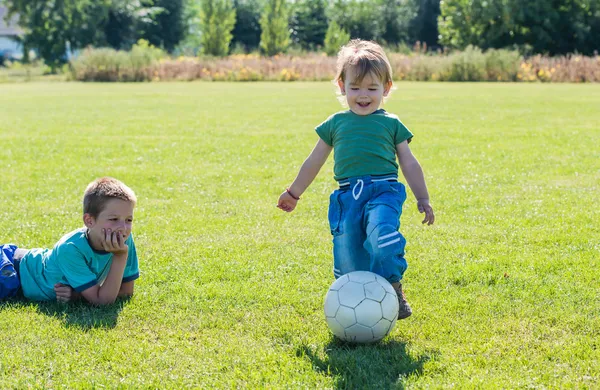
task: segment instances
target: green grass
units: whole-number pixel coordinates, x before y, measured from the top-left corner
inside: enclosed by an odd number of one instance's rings
[[[25,65],[18,62],[10,64],[3,64],[6,66],[0,66],[0,83],[15,83],[37,81],[51,82],[60,81],[66,81],[68,75],[62,71],[60,74],[47,74],[49,68],[42,64],[36,62],[31,64]]]
[[[134,226],[141,270],[134,297],[107,308],[12,301],[0,304],[0,321],[4,342],[0,344],[0,388],[200,387],[213,388],[600,388],[600,299],[598,294],[600,235],[598,196],[600,189],[600,85],[400,83],[385,108],[398,114],[415,135],[412,150],[423,165],[437,218],[434,227],[424,227],[411,195],[405,205],[401,229],[408,241],[405,287],[415,315],[397,324],[391,335],[375,346],[351,346],[336,341],[328,331],[322,310],[323,297],[333,279],[330,236],[326,218],[328,194],[334,189],[331,158],[292,215],[275,208],[278,195],[290,183],[318,138],[312,128],[340,108],[329,83],[175,83],[117,84],[31,83],[0,85],[0,205],[1,242],[12,242],[24,247],[51,247],[64,233],[81,226],[81,197],[86,184],[98,176],[109,175],[124,180],[140,197]]]

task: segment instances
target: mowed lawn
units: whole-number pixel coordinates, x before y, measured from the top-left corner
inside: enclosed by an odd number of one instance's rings
[[[599,388],[600,378],[600,85],[452,83],[400,83],[384,108],[399,115],[416,136],[410,146],[424,168],[437,219],[434,226],[424,227],[413,196],[409,193],[400,227],[407,239],[408,270],[403,284],[415,314],[398,323],[390,335],[377,345],[355,346],[336,341],[328,330],[323,313],[323,298],[333,278],[330,234],[327,219],[328,195],[334,188],[331,157],[294,212],[286,215],[275,207],[279,194],[292,180],[317,140],[314,127],[340,107],[330,83],[196,83],[124,84],[38,83],[0,85],[0,242],[29,247],[51,247],[63,234],[81,226],[81,198],[86,185],[97,176],[115,176],[130,185],[140,198],[133,227],[142,272],[132,299],[99,309],[79,303],[64,305],[16,300],[0,303],[0,388],[366,388]]]

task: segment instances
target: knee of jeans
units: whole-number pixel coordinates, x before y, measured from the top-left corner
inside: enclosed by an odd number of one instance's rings
[[[371,246],[373,255],[377,257],[387,257],[391,255],[403,255],[406,242],[405,238],[400,233],[395,226],[388,224],[381,224],[374,229],[369,235],[370,246]]]
[[[350,258],[342,258],[336,257],[334,259],[333,272],[336,279],[345,274],[355,271],[362,270],[357,262],[353,262]]]

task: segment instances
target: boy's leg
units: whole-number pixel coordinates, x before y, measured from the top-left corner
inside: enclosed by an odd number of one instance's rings
[[[376,188],[365,210],[366,234],[366,239],[363,244],[365,248],[371,255],[371,265],[372,271],[384,277],[391,283],[400,282],[407,267],[404,255],[406,240],[399,231],[402,206],[406,197],[404,186],[400,183],[381,182],[376,184]]]
[[[399,231],[399,213],[390,206],[381,204],[370,205],[367,214],[367,234],[366,239],[363,244],[365,249],[370,253],[370,265],[371,271],[380,275],[387,279],[391,283],[395,283],[401,280],[407,268],[407,263],[404,257],[404,251],[406,240]]]
[[[9,297],[14,297],[17,293],[20,287],[20,280],[18,272],[18,260],[15,265],[14,255],[18,248],[14,245],[9,244],[5,245],[0,245],[0,300]]]
[[[406,299],[402,286],[401,282],[395,282],[397,283],[392,283],[392,285],[397,294],[398,298],[399,306],[398,319],[403,319],[407,318],[412,315],[412,310]]]
[[[404,186],[400,183],[377,183],[378,187],[366,209],[366,230],[367,236],[363,246],[370,254],[371,270],[387,279],[394,287],[398,295],[400,307],[399,318],[405,318],[411,315],[412,311],[405,298],[400,281],[407,268],[407,264],[404,255],[406,241],[399,231],[402,205],[406,197]]]
[[[329,220],[333,241],[334,269],[334,276],[337,278],[350,272],[362,270],[366,271],[370,270],[370,255],[365,249],[362,244],[366,237],[362,227],[362,207],[353,199],[349,191],[341,191],[337,190],[330,196],[329,216]]]

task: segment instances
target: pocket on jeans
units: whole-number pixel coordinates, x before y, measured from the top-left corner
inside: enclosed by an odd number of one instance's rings
[[[336,189],[330,196],[330,201],[328,213],[328,217],[330,228],[331,234],[334,236],[339,235],[343,232],[341,231],[342,223],[341,225],[343,210],[342,203],[340,197],[340,191]]]
[[[406,191],[404,185],[398,182],[390,183],[392,182],[383,182],[378,184],[377,195],[373,199],[369,201],[369,207],[382,206],[390,207],[398,213],[402,212],[403,203],[406,199]]]
[[[394,183],[390,183],[390,188],[391,186],[392,191],[396,193],[398,197],[402,205],[406,199],[407,196],[406,193],[405,185],[399,182],[392,182]]]

